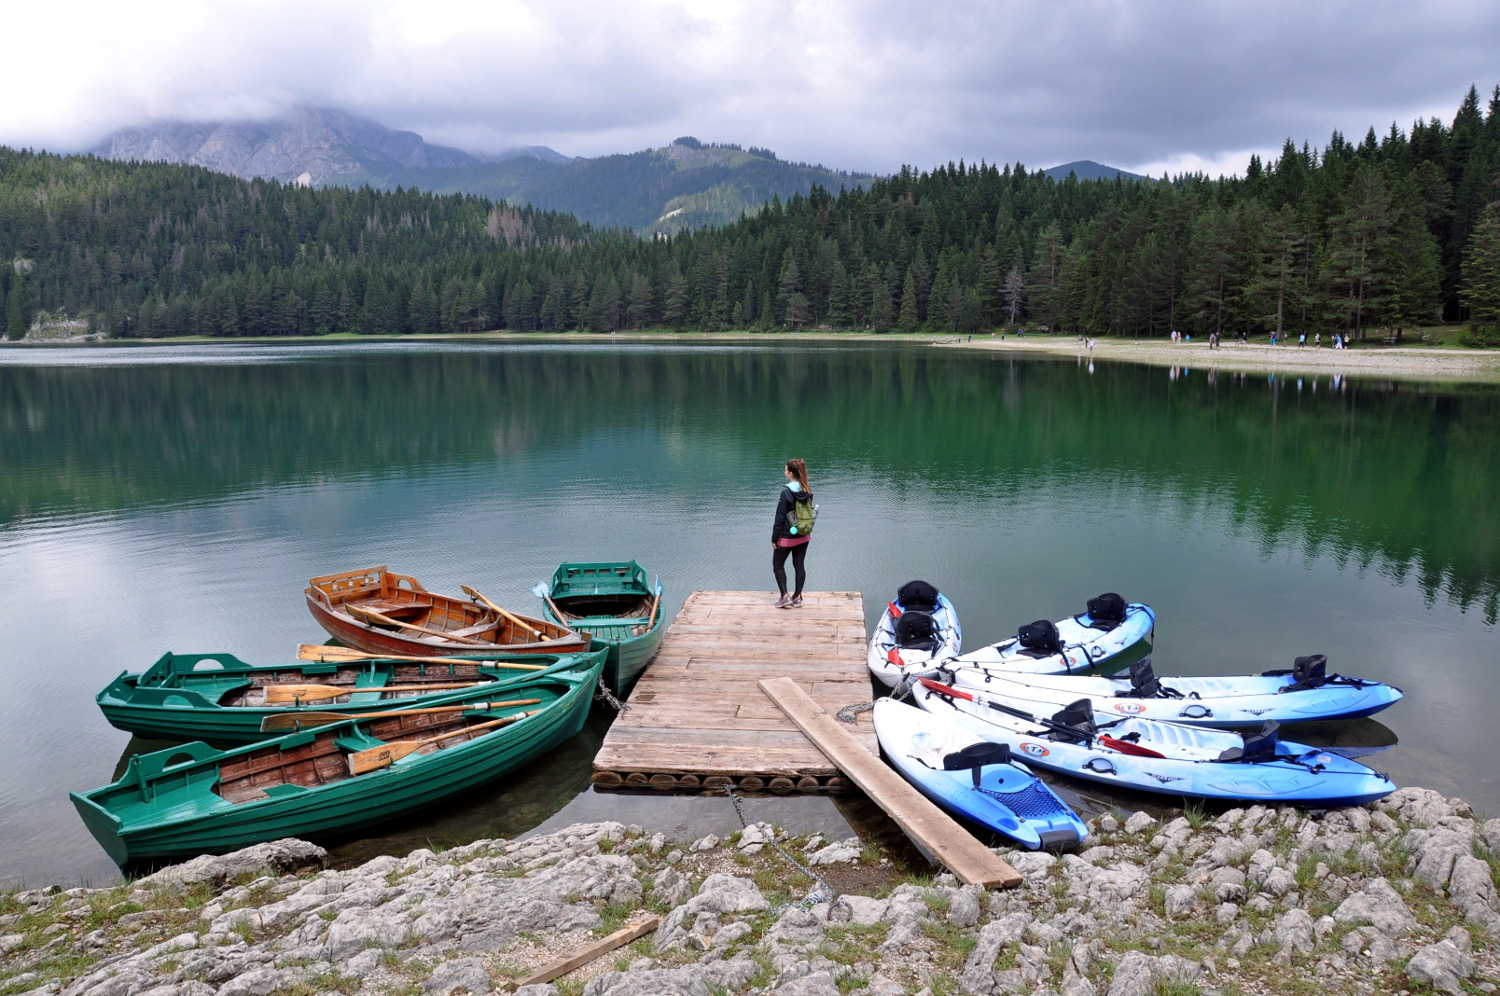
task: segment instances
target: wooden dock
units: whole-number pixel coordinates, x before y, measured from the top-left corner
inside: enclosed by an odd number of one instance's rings
[[[809,592],[799,610],[774,609],[774,595],[764,592],[697,591],[691,594],[667,632],[658,654],[630,694],[629,708],[616,719],[594,761],[593,783],[600,788],[652,788],[666,791],[716,789],[731,784],[744,791],[801,792],[846,792],[852,785],[758,687],[760,678],[789,676],[830,714],[847,704],[868,702],[873,694],[865,662],[866,634],[862,596],[856,592]],[[868,710],[848,729],[870,752],[879,750]]]

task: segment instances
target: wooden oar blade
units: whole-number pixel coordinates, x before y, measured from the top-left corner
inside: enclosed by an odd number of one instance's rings
[[[385,710],[373,712],[351,713],[304,711],[282,713],[263,718],[260,732],[280,732],[306,728],[354,719],[371,719],[464,712],[481,712],[508,707],[539,704],[542,700],[538,698],[460,704],[412,709]]]
[[[374,658],[376,656],[353,648],[327,645],[300,644],[298,658],[312,662],[330,662],[341,663]]]
[[[263,733],[292,731],[339,722],[352,718],[349,714],[329,712],[288,712],[264,717],[261,722],[260,729]]]
[[[531,710],[465,728],[457,729],[429,738],[410,741],[397,741],[352,753],[348,757],[349,768],[352,776],[387,767],[423,747],[461,734],[500,727],[537,714],[543,710]]]
[[[279,683],[265,686],[266,704],[282,704],[333,698],[349,693],[354,689],[343,687],[313,684],[285,684]]]

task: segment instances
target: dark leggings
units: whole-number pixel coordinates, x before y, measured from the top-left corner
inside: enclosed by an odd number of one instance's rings
[[[784,565],[789,554],[792,558],[796,584],[794,595],[799,596],[803,593],[806,578],[805,563],[806,552],[810,543],[804,543],[790,547],[777,547],[773,553],[773,572],[781,594],[785,595],[787,591],[787,579]]]

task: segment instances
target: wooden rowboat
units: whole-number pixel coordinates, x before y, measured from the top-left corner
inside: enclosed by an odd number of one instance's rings
[[[297,662],[271,665],[250,665],[230,654],[166,654],[141,674],[121,673],[95,698],[110,725],[146,738],[181,742],[199,740],[218,746],[249,744],[268,739],[261,727],[268,719],[309,712],[324,714],[360,714],[392,709],[439,708],[471,698],[474,690],[503,693],[540,670],[572,657],[543,654],[453,658],[442,662],[376,660],[350,663]],[[309,686],[321,691],[287,699],[284,692]]]
[[[628,562],[588,563],[562,563],[556,570],[549,585],[533,589],[543,599],[546,618],[591,635],[593,649],[609,649],[602,680],[615,696],[624,698],[659,648],[666,626],[660,604],[661,590],[659,583],[654,590],[648,583],[647,572],[632,560]]]
[[[577,653],[588,649],[590,637],[553,622],[509,613],[485,603],[429,592],[413,577],[396,574],[381,566],[312,578],[305,592],[309,610],[320,625],[341,643],[374,653],[417,656],[481,654]]]
[[[491,688],[468,693],[476,711],[396,715],[341,722],[226,751],[195,742],[131,758],[122,776],[110,785],[72,795],[74,805],[91,833],[117,863],[187,857],[203,853],[224,853],[262,841],[292,836],[317,840],[358,831],[383,820],[429,809],[433,805],[515,770],[580,732],[604,663],[601,655],[564,658],[507,689],[503,698],[528,701],[496,712],[476,708],[496,696]]]

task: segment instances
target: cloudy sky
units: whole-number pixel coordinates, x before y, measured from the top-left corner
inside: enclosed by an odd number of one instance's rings
[[[1471,82],[1487,97],[1500,78],[1500,2],[1105,2],[859,2],[548,0],[167,2],[11,4],[4,18],[5,58],[0,60],[0,143],[74,151],[116,127],[164,118],[211,120],[270,117],[298,100],[337,107],[474,152],[541,143],[571,155],[596,155],[659,146],[679,135],[773,147],[782,157],[879,172],[964,158],[1047,166],[1084,157],[1143,172],[1239,172],[1252,151],[1275,153],[1287,137],[1321,146],[1335,127],[1353,139],[1434,114],[1449,121]]]

